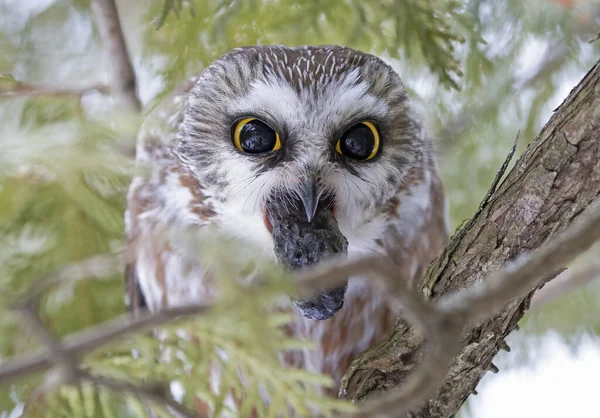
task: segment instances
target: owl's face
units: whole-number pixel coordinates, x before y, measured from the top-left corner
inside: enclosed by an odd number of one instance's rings
[[[338,254],[345,254],[354,242],[379,231],[368,228],[396,191],[404,175],[418,157],[419,127],[410,114],[404,89],[398,76],[389,66],[376,57],[343,47],[309,47],[293,48],[267,46],[237,49],[222,57],[205,70],[190,93],[178,137],[176,152],[181,161],[192,170],[217,215],[217,222],[228,231],[257,243],[284,265],[291,268],[301,268]],[[343,306],[344,287],[308,300],[295,300],[294,305],[302,315],[315,319],[328,319]]]

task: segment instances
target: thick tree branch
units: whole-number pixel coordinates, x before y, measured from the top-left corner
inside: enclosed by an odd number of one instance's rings
[[[529,292],[591,246],[600,239],[600,205],[596,204],[581,220],[573,225],[558,237],[543,246],[531,256],[523,255],[494,276],[475,286],[447,296],[442,297],[430,306],[405,286],[393,284],[403,282],[394,276],[393,265],[389,268],[387,277],[391,278],[390,286],[400,290],[395,292],[396,298],[402,294],[402,300],[410,300],[410,304],[403,303],[408,317],[419,316],[419,325],[427,340],[427,353],[418,370],[398,390],[375,402],[363,406],[352,418],[380,416],[385,417],[400,417],[427,399],[446,375],[449,367],[458,351],[465,327],[480,319],[487,319],[500,311],[513,300]]]
[[[600,196],[600,66],[598,63],[573,91],[522,156],[505,180],[466,227],[457,233],[442,254],[431,265],[420,287],[423,296],[437,301],[451,311],[476,307],[481,314],[503,308],[494,318],[469,327],[463,335],[460,350],[442,384],[431,398],[412,412],[413,417],[450,417],[456,412],[488,369],[496,370],[491,361],[500,348],[505,347],[504,338],[514,329],[528,307],[532,292],[536,286],[531,282],[522,282],[523,277],[533,277],[538,285],[556,275],[562,267],[593,240],[595,231],[572,248],[563,241],[551,241]],[[426,346],[420,332],[401,318],[389,339],[374,349],[361,355],[348,371],[343,386],[349,398],[361,402],[391,388],[403,386],[426,354]],[[505,264],[550,242],[537,257],[512,264],[518,271],[505,270],[499,273]],[[506,306],[505,282],[516,284],[521,296]],[[448,295],[465,288],[473,288],[460,296],[471,295],[466,299],[446,299]],[[486,297],[494,293],[499,297],[491,302]],[[498,273],[501,280],[485,281]]]

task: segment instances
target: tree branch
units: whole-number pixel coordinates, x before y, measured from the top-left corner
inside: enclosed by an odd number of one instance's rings
[[[105,95],[109,94],[109,89],[106,85],[98,84],[76,88],[63,88],[31,84],[29,83],[17,81],[9,87],[4,87],[0,89],[0,97],[31,96],[43,96],[56,97],[67,96],[80,97],[89,93],[96,92]]]
[[[352,418],[364,418],[376,416],[387,417],[400,417],[427,399],[446,375],[451,364],[460,347],[460,343],[466,326],[478,320],[488,318],[496,314],[513,300],[536,288],[542,280],[549,278],[559,269],[592,246],[600,237],[600,205],[596,204],[583,219],[573,225],[557,238],[547,243],[531,256],[525,255],[520,257],[494,276],[477,285],[454,294],[442,297],[430,307],[415,294],[411,292],[404,286],[395,286],[405,293],[404,299],[412,299],[410,306],[403,305],[412,315],[419,311],[421,328],[427,341],[427,354],[420,367],[398,390],[377,401],[364,405]],[[392,268],[390,278],[396,283],[402,281],[394,277]],[[413,308],[417,305],[421,305],[417,311]]]
[[[57,341],[39,315],[39,300],[42,295],[36,292],[22,302],[18,308],[29,323],[32,329],[40,336],[42,341],[47,348],[47,354],[58,373],[51,376],[56,378],[45,381],[53,385],[68,383],[68,384],[76,384],[81,381],[87,381],[97,386],[102,386],[119,393],[128,393],[152,400],[167,406],[184,418],[199,418],[195,412],[189,410],[174,400],[163,386],[157,385],[146,387],[97,375],[93,375],[81,369],[78,355]],[[194,310],[194,314],[200,311]]]
[[[558,109],[539,135],[520,158],[505,180],[465,228],[455,235],[443,253],[432,263],[419,288],[422,295],[435,301],[437,308],[452,313],[462,312],[468,317],[500,310],[494,317],[469,326],[461,336],[460,349],[442,383],[430,399],[411,411],[413,417],[448,417],[454,415],[487,370],[498,370],[490,361],[500,348],[506,347],[504,337],[514,329],[528,307],[532,292],[537,285],[552,278],[570,260],[590,245],[596,236],[598,226],[577,224],[557,241],[551,241],[600,196],[600,65],[596,64]],[[361,403],[393,387],[403,387],[426,355],[427,345],[419,332],[401,318],[390,338],[374,349],[362,354],[349,369],[341,387],[349,398]],[[516,257],[542,247],[535,257]],[[502,267],[512,261],[510,268],[501,271]],[[472,288],[464,293],[459,291],[465,288]],[[507,300],[515,297],[508,305]],[[495,274],[497,279],[489,280]]]
[[[562,273],[535,293],[531,301],[531,307],[535,309],[539,306],[546,304],[567,293],[576,289],[587,285],[600,277],[600,261],[596,261],[580,266],[570,268]]]
[[[125,106],[130,110],[136,113],[140,112],[142,107],[137,95],[136,78],[134,70],[129,55],[122,30],[116,5],[114,0],[91,0],[92,9],[96,18],[98,27],[104,42],[108,50],[112,67],[112,74],[111,89],[113,93],[117,95]]]

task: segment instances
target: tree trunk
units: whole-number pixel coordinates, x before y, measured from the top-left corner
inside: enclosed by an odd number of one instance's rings
[[[455,234],[443,253],[431,264],[420,286],[424,297],[435,299],[444,294],[468,287],[491,276],[519,254],[532,251],[554,236],[572,222],[600,193],[600,63],[597,63],[572,92],[521,157],[501,185],[490,197],[465,227]],[[514,329],[528,307],[532,293],[514,301],[499,315],[472,328],[465,336],[461,352],[435,395],[413,413],[413,417],[449,417],[455,414],[488,370],[498,371],[491,361],[500,348],[507,348],[504,338]],[[418,330],[400,318],[393,333],[386,342],[360,356],[349,369],[342,383],[346,396],[360,403],[381,392],[398,386],[419,363],[423,355],[423,341]]]

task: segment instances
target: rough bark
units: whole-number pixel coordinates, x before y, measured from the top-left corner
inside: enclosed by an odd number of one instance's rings
[[[566,227],[600,195],[600,63],[597,63],[555,112],[549,121],[520,158],[501,185],[481,207],[475,215],[453,238],[442,254],[431,264],[421,284],[421,290],[425,298],[437,299],[440,295],[470,286],[489,277],[518,255],[536,249]],[[420,418],[449,417],[455,414],[488,370],[498,371],[491,361],[500,348],[506,348],[505,337],[513,330],[528,308],[533,292],[511,303],[501,314],[472,328],[465,336],[462,349],[437,393],[411,415]],[[423,356],[424,345],[420,332],[400,318],[394,331],[386,342],[360,356],[349,369],[342,384],[347,397],[360,403],[382,392],[398,386],[418,365]]]

